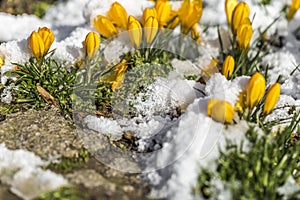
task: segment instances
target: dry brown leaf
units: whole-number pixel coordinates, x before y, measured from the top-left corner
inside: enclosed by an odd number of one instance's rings
[[[38,91],[42,97],[48,104],[52,104],[57,107],[59,106],[58,100],[55,98],[47,91],[42,87],[40,85],[36,85]]]

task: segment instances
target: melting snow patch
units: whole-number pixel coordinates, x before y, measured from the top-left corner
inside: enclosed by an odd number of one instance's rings
[[[25,167],[20,170],[14,175],[13,180],[11,184],[11,191],[20,197],[21,197],[26,200],[34,199],[35,198],[44,193],[49,191],[54,190],[60,187],[65,186],[68,184],[67,180],[65,179],[60,175],[54,173],[48,170],[45,171],[40,168],[29,167]]]
[[[122,135],[122,130],[119,124],[114,120],[110,118],[99,117],[99,118],[94,116],[88,115],[84,120],[87,125],[90,129],[94,130],[102,134],[115,136],[119,136]]]
[[[32,153],[25,150],[10,150],[6,148],[4,144],[0,144],[0,181],[11,186],[11,191],[23,199],[28,200],[33,199],[37,197],[41,194],[58,188],[63,186],[67,186],[68,182],[60,175],[54,173],[48,170],[45,171],[40,168],[47,164],[47,163],[37,156]]]

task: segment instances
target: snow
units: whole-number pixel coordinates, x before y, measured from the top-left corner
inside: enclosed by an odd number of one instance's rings
[[[54,42],[51,48],[52,49],[56,49],[54,56],[54,60],[55,59],[64,63],[69,64],[74,64],[75,62],[80,60],[82,56],[82,43],[85,39],[86,36],[89,31],[87,28],[83,27],[79,27],[72,31],[70,35],[64,39],[58,42]]]
[[[121,128],[115,120],[111,119],[107,119],[103,117],[98,118],[93,116],[90,116],[90,115],[85,118],[85,122],[90,129],[95,130],[102,134],[111,135],[117,135],[117,136],[122,134],[122,130]]]
[[[11,184],[11,191],[20,197],[26,200],[28,200],[33,199],[37,197],[41,194],[57,189],[64,186],[68,186],[68,183],[66,179],[64,179],[62,175],[55,174],[55,173],[48,170],[45,171],[40,168],[36,168],[28,167],[20,170],[15,174],[13,180]]]
[[[227,22],[224,6],[224,2],[223,1],[215,0],[203,0],[203,5],[205,6],[203,10],[202,16],[200,20],[200,23],[209,25],[213,25],[226,24]],[[222,13],[222,15],[216,15],[216,13]]]
[[[0,18],[2,23],[2,27],[5,27],[5,32],[4,30],[0,32],[0,41],[7,41],[21,39],[26,38],[31,34],[32,30],[38,29],[38,27],[49,26],[50,24],[42,20],[35,16],[25,14],[17,16],[13,16],[9,14],[4,13],[0,13]]]
[[[5,62],[5,65],[1,67],[2,72],[6,71],[11,69],[13,65],[10,63],[24,63],[29,59],[30,55],[27,38],[26,39],[16,40],[5,43],[0,44],[0,55],[4,58]]]
[[[33,153],[25,150],[10,150],[6,148],[4,144],[0,144],[0,181],[5,184],[10,185],[10,189],[13,193],[26,200],[30,200],[36,198],[41,194],[46,192],[51,191],[63,186],[67,186],[68,184],[67,180],[60,175],[54,173],[48,170],[42,170],[41,167],[46,165],[47,163]]]
[[[116,63],[116,64],[120,62],[120,56],[123,55],[123,54],[131,51],[132,47],[128,37],[127,32],[122,32],[124,33],[120,33],[115,39],[111,41],[107,41],[107,44],[105,45],[104,54],[105,59],[110,63]]]
[[[269,54],[264,57],[261,62],[263,66],[269,66],[269,70],[268,72],[269,78],[269,82],[272,83],[276,82],[277,78],[278,78],[279,74],[282,75],[282,79],[285,80],[289,78],[291,73],[295,69],[296,65],[296,60],[292,53],[286,51],[286,49],[285,49],[280,50],[280,51],[272,53]]]
[[[163,78],[158,78],[154,83],[148,86],[146,94],[140,93],[136,98],[132,99],[128,98],[128,101],[132,101],[137,114],[134,118],[130,119],[115,115],[116,120],[111,119],[107,119],[103,117],[98,118],[92,116],[88,116],[85,118],[85,122],[89,128],[103,134],[114,136],[121,136],[123,133],[128,131],[134,133],[134,135],[140,138],[142,144],[142,140],[153,136],[173,124],[175,119],[172,120],[170,115],[177,115],[176,110],[179,106],[183,110],[191,103],[193,102],[196,97],[201,95],[194,88],[194,87],[198,88],[202,86],[193,81],[184,80],[180,78],[173,79]],[[140,150],[145,149],[147,147],[139,146]],[[118,110],[127,109],[118,107]],[[146,101],[144,100],[144,96],[148,97]],[[112,106],[118,106],[117,104]]]
[[[230,82],[226,79],[227,78],[219,73],[216,73],[215,75],[211,77],[207,83],[205,90],[207,96],[211,98],[224,100],[229,102],[233,106],[234,106],[239,94],[241,86],[238,85],[238,79],[237,78],[235,82]]]
[[[296,100],[292,97],[287,95],[280,95],[279,99],[273,111],[266,117],[266,121],[270,121],[269,122],[285,119],[290,118],[293,116],[294,112],[291,113],[289,112],[292,106],[299,107],[300,107],[300,100]],[[289,125],[290,120],[286,121],[285,121],[280,124],[276,126],[273,126],[272,129],[275,132],[285,126]]]
[[[1,94],[1,102],[6,103],[10,103],[12,100],[12,95],[11,91],[14,86],[12,85],[10,86],[6,88],[5,87]]]
[[[153,197],[173,199],[193,199],[191,189],[196,183],[201,167],[207,167],[213,170],[216,168],[214,162],[219,156],[219,149],[225,149],[226,137],[238,145],[245,139],[244,135],[248,128],[247,122],[237,120],[237,124],[226,127],[207,116],[207,103],[210,98],[215,98],[227,101],[234,105],[240,91],[245,90],[249,77],[245,76],[229,81],[219,73],[214,74],[209,80],[205,86],[194,81],[183,80],[184,75],[200,74],[202,69],[210,63],[212,58],[217,58],[219,54],[217,27],[219,24],[222,35],[226,40],[227,24],[224,8],[224,1],[214,0],[203,0],[204,9],[200,23],[212,25],[202,34],[202,41],[198,48],[199,56],[190,60],[184,61],[176,59],[170,61],[175,70],[166,78],[157,78],[153,84],[149,85],[146,92],[127,100],[133,102],[137,115],[130,119],[114,114],[113,118],[98,117],[90,115],[85,117],[84,122],[88,128],[115,138],[119,138],[127,131],[139,138],[137,142],[137,151],[143,155],[141,161],[142,170],[145,174],[153,187],[151,193]],[[43,19],[30,15],[14,16],[0,12],[0,19],[5,30],[0,32],[0,41],[6,41],[0,44],[0,54],[5,60],[5,65],[1,67],[1,83],[5,84],[8,78],[2,74],[14,67],[14,63],[25,63],[31,55],[27,39],[31,32],[43,26],[47,26],[53,30],[56,37],[51,49],[56,49],[54,58],[66,64],[73,64],[82,58],[82,42],[89,31],[95,31],[93,24],[93,18],[100,13],[105,16],[114,0],[71,0],[58,4],[50,8]],[[300,62],[300,41],[297,37],[297,30],[300,18],[300,11],[290,23],[282,17],[267,31],[267,38],[276,32],[285,39],[282,48],[272,48],[269,54],[263,58],[261,63],[263,67],[269,66],[268,76],[268,84],[272,84],[277,80],[278,75],[282,75],[281,95],[277,107],[266,119],[270,121],[290,116],[288,113],[289,107],[281,108],[283,106],[300,106],[300,74],[299,69],[292,73]],[[45,162],[31,153],[23,150],[11,151],[0,145],[0,169],[1,181],[10,185],[13,192],[18,195],[28,199],[35,197],[38,193],[31,193],[26,186],[35,186],[42,185],[41,191],[56,188],[67,183],[61,176],[41,169]],[[250,19],[253,19],[254,39],[258,34],[258,29],[263,30],[274,21],[279,14],[284,5],[291,1],[273,0],[271,5],[263,6],[259,5],[253,1],[247,1],[251,10]],[[125,31],[124,32],[111,41],[101,41],[101,48],[107,61],[111,63],[119,63],[121,54],[133,51]],[[129,14],[141,18],[143,8],[153,6],[153,2],[142,0],[137,1],[127,0],[119,0]],[[231,194],[225,184],[217,179],[213,179],[219,199],[231,199]],[[11,98],[10,87],[1,92],[1,102],[10,102]],[[172,2],[173,9],[179,6],[180,2]],[[243,147],[246,151],[250,149],[246,140]],[[125,172],[131,171],[125,167],[121,169],[116,168]],[[284,186],[279,191],[284,191],[289,186]],[[178,107],[182,112],[180,116],[177,112]],[[144,96],[149,97],[145,101]]]
[[[245,139],[244,134],[248,129],[248,125],[244,122],[240,122],[237,126],[231,126],[227,129],[221,124],[214,121],[207,116],[207,102],[210,97],[214,97],[235,103],[236,95],[226,95],[224,94],[238,93],[240,87],[243,87],[243,80],[232,82],[226,80],[226,78],[219,74],[215,74],[210,80],[205,89],[209,97],[199,98],[189,105],[186,111],[181,117],[177,127],[172,128],[169,135],[174,135],[172,142],[162,148],[158,153],[156,157],[157,159],[155,164],[149,164],[152,168],[146,170],[153,171],[148,177],[159,189],[151,191],[153,196],[158,196],[169,199],[194,199],[191,195],[191,188],[196,185],[197,181],[196,177],[200,171],[200,167],[205,167],[214,170],[214,161],[219,157],[219,148],[225,151],[226,138],[230,138],[232,142],[239,145],[241,141]],[[245,141],[245,152],[247,149],[247,144]],[[240,79],[246,79],[244,76]],[[154,170],[161,169],[158,171]]]
[[[73,1],[68,1],[62,2],[55,6],[50,7],[43,18],[44,21],[49,21],[52,25],[54,21],[54,26],[57,27],[64,29],[70,26],[77,26],[86,23],[86,21],[84,17],[83,12],[85,5],[90,1],[88,0],[71,0]]]

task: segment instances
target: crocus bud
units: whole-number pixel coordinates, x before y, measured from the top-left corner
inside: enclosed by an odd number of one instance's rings
[[[198,43],[196,44],[200,44],[201,40],[201,34],[200,36],[201,32],[201,28],[199,23],[195,23],[197,24],[194,24],[192,28],[191,35],[192,39],[193,39]]]
[[[156,2],[156,3],[155,7],[157,15],[157,19],[160,27],[164,27],[168,23],[171,11],[171,6],[169,2],[170,1],[158,0]]]
[[[240,25],[244,20],[244,19],[249,18],[250,13],[250,9],[247,3],[243,2],[239,2],[234,9],[233,13],[232,14],[231,26],[233,34],[236,35],[237,31],[237,30]]]
[[[151,16],[151,17],[148,18],[145,23],[144,28],[144,32],[147,44],[151,44],[156,35],[158,31],[158,22],[156,18]]]
[[[46,54],[50,48],[50,47],[54,41],[54,34],[49,28],[45,27],[38,29],[38,33],[42,39],[44,44],[44,53]]]
[[[112,22],[107,18],[101,15],[98,15],[94,20],[94,25],[97,31],[102,35],[107,38],[108,38],[112,37],[117,34],[117,30],[114,26]]]
[[[231,123],[234,117],[234,110],[232,106],[229,102],[221,100],[215,99],[211,99],[210,101],[209,99],[207,110],[208,116],[212,117],[215,120],[219,122],[226,123]]]
[[[199,1],[191,2],[188,0],[184,0],[178,12],[181,23],[181,31],[183,34],[187,34],[191,29],[194,24],[198,23],[202,15],[202,1]]]
[[[88,59],[90,59],[94,58],[99,49],[100,45],[100,38],[98,34],[94,32],[89,32],[86,37],[84,43],[84,51],[86,57],[87,55]]]
[[[240,47],[245,50],[247,51],[249,49],[250,43],[252,37],[253,31],[251,23],[249,18],[245,18],[243,22],[240,25],[237,30],[237,38],[239,46]]]
[[[280,94],[280,84],[278,83],[274,83],[269,89],[266,95],[265,101],[264,102],[263,111],[264,115],[268,115],[274,108],[279,98]]]
[[[113,23],[117,25],[119,27],[125,29],[127,28],[128,16],[126,11],[123,6],[119,3],[118,2],[114,2],[111,6],[109,11],[108,14],[111,19],[112,19]]]
[[[39,61],[40,61],[45,54],[45,46],[43,40],[39,34],[35,31],[33,31],[30,36],[29,39],[29,45],[35,58]]]
[[[13,68],[13,71],[19,71],[20,69],[21,68],[17,65],[16,64]]]
[[[142,19],[142,24],[145,25],[146,21],[149,17],[152,17],[157,18],[157,16],[156,9],[154,8],[146,8],[145,10],[144,8]]]
[[[233,109],[237,112],[241,112],[241,114],[244,110],[246,95],[246,91],[241,91],[239,94],[238,99],[235,104],[235,108]]]
[[[2,67],[5,63],[4,59],[0,54],[0,67]]]
[[[130,16],[128,20],[128,26],[129,36],[132,43],[135,48],[138,48],[140,46],[142,39],[142,29],[140,24],[138,20],[137,20],[132,16]]]
[[[300,0],[292,0],[292,1],[289,7],[288,8],[287,19],[290,20],[291,20],[297,11],[300,7]]]
[[[225,3],[225,10],[227,18],[228,25],[230,26],[231,24],[232,16],[232,12],[233,14],[234,9],[238,3],[238,0],[226,0]]]
[[[234,58],[230,55],[229,55],[225,58],[222,68],[222,74],[227,78],[231,77],[234,70],[234,67],[235,63]]]
[[[264,77],[261,73],[257,72],[250,78],[250,79],[247,86],[247,102],[246,102],[248,109],[249,107],[251,111],[255,105],[256,106],[263,97],[265,92],[266,82]]]
[[[173,12],[173,14],[171,14],[170,20],[168,25],[167,26],[168,29],[175,29],[178,25],[180,22],[180,20],[178,14]]]
[[[216,58],[212,58],[211,62],[206,66],[202,67],[201,76],[204,80],[206,83],[214,74],[219,73],[218,64],[218,60]]]

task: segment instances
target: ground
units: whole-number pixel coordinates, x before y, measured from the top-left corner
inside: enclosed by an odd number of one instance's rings
[[[0,52],[6,62],[1,68],[2,75],[0,89],[1,96],[0,139],[0,199],[16,199],[15,194],[27,199],[19,193],[30,190],[38,193],[38,199],[146,199],[148,194],[163,199],[193,199],[199,197],[217,199],[260,199],[267,196],[271,199],[295,195],[293,191],[300,191],[299,186],[292,177],[300,165],[294,158],[299,158],[300,146],[296,145],[300,131],[299,90],[298,43],[294,37],[296,31],[290,30],[294,22],[298,23],[300,15],[289,23],[286,19],[282,9],[288,4],[278,0],[273,0],[271,5],[264,6],[254,1],[249,2],[252,15],[245,23],[255,18],[252,24],[242,24],[254,31],[255,37],[250,49],[242,49],[241,36],[233,37],[226,21],[223,1],[203,1],[204,12],[201,21],[201,43],[197,45],[195,41],[187,41],[191,46],[181,44],[180,55],[172,55],[162,51],[161,45],[155,46],[162,39],[156,35],[152,48],[139,50],[135,43],[130,45],[131,34],[121,34],[110,42],[101,37],[100,49],[95,59],[88,58],[86,35],[91,31],[102,31],[93,21],[96,15],[107,15],[111,0],[71,0],[47,9],[53,2],[38,1],[26,2],[9,1],[3,2],[2,11],[13,15],[0,14],[7,31],[0,32],[3,36]],[[274,112],[267,116],[263,111],[263,106],[270,105],[264,97],[253,110],[242,102],[237,101],[238,95],[243,102],[243,91],[252,92],[250,75],[262,73],[260,80],[265,80],[262,93],[269,93],[269,85],[279,81],[282,89],[278,93],[279,100]],[[44,26],[51,28],[56,36],[52,49],[41,61],[32,49],[32,31]],[[150,1],[118,0],[132,16],[140,17],[144,7],[152,6]],[[234,56],[236,63],[233,75],[223,72],[226,54]],[[231,114],[224,124],[224,118],[219,111],[220,106],[229,109]],[[54,191],[45,193],[39,189],[58,182]],[[243,112],[234,113],[232,107],[240,102]],[[291,126],[283,129],[280,122],[287,119]],[[89,85],[94,79],[97,84],[97,94]],[[274,23],[266,33],[261,33],[267,25]],[[171,40],[170,48],[178,46],[176,40]],[[124,91],[139,92],[133,97]],[[34,15],[13,16],[25,12]],[[15,156],[14,152],[23,152],[24,156]],[[279,38],[279,45],[274,44],[275,38]],[[283,130],[276,129],[277,122]],[[180,42],[188,38],[180,36]],[[30,105],[19,102],[35,102]],[[30,174],[30,166],[36,170]],[[195,48],[197,53],[189,55]],[[56,62],[63,63],[61,69]],[[53,176],[45,176],[48,171]],[[278,180],[278,174],[284,178]],[[278,78],[279,74],[285,77]]]
[[[21,111],[10,115],[1,115],[0,130],[0,143],[5,143],[9,149],[26,149],[33,152],[37,155],[44,159],[48,159],[51,157],[63,156],[61,164],[50,164],[47,168],[63,175],[76,188],[72,189],[66,189],[71,195],[63,196],[64,192],[56,191],[59,199],[63,197],[95,200],[112,199],[139,199],[144,198],[149,191],[146,185],[138,178],[134,175],[128,175],[108,167],[97,160],[84,149],[82,142],[82,138],[79,138],[78,133],[79,129],[74,126],[71,121],[63,117],[56,108],[50,108],[38,111],[32,110],[24,112]],[[0,12],[10,13],[15,15],[26,13],[42,16],[50,5],[56,3],[58,0],[4,0],[0,2]],[[0,199],[13,200],[18,200],[19,198],[10,192],[8,186],[0,183]],[[41,199],[52,199],[54,194],[45,194]],[[34,135],[32,131],[37,131]],[[79,130],[83,132],[88,130]],[[104,141],[108,144],[110,142]]]
[[[87,131],[90,138],[93,134],[99,142],[99,135],[87,130],[75,128],[73,124],[62,116],[57,109],[50,108],[38,111],[34,110],[30,110],[25,112],[19,112],[5,116],[6,119],[0,122],[0,143],[5,143],[9,149],[26,149],[47,160],[51,158],[58,158],[62,162],[57,164],[51,164],[45,168],[49,169],[62,175],[72,184],[80,191],[79,196],[88,199],[114,199],[118,198],[125,199],[137,199],[144,198],[148,191],[147,186],[143,184],[141,180],[134,175],[129,175],[108,167],[98,161],[84,148],[82,143],[85,138],[79,138],[78,131]],[[0,183],[0,198],[2,195],[6,199],[18,199],[17,197],[9,193],[8,187]],[[109,145],[109,141],[103,137],[103,143],[97,145],[97,149],[106,148],[102,145]]]
[[[10,13],[15,15],[25,13],[31,14],[35,14],[39,16],[42,16],[45,12],[45,11],[49,6],[50,5],[57,2],[57,0],[12,0],[1,0],[0,3],[0,12],[5,12]]]

